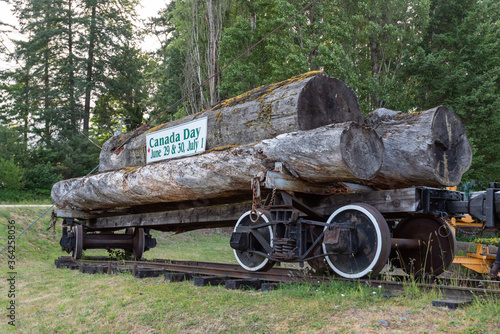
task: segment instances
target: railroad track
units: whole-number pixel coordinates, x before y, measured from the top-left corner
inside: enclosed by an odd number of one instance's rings
[[[90,258],[82,260],[76,260],[69,256],[62,256],[55,260],[56,267],[63,268],[77,269],[84,273],[95,274],[113,274],[127,272],[139,278],[165,276],[165,279],[173,282],[192,278],[197,286],[225,284],[227,289],[252,288],[266,290],[273,290],[278,284],[295,283],[326,284],[336,281],[353,281],[344,278],[329,276],[318,276],[311,272],[300,269],[276,267],[266,272],[250,272],[241,269],[239,265],[233,264],[195,261],[182,261],[161,259],[138,261],[122,261],[110,260],[104,257]],[[469,302],[475,297],[481,297],[500,298],[500,281],[460,279],[444,279],[440,278],[428,283],[413,282],[406,276],[389,276],[390,280],[357,279],[356,282],[385,291],[385,296],[389,297],[402,293],[409,287],[417,287],[421,289],[436,289],[440,291],[446,305],[436,305],[454,308],[461,304]]]

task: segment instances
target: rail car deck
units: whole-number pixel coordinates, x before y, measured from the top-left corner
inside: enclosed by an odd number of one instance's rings
[[[54,210],[53,217],[64,219],[61,246],[76,258],[81,257],[83,249],[98,248],[110,249],[120,248],[134,253],[137,259],[141,259],[144,251],[155,246],[156,242],[149,233],[150,229],[180,232],[197,229],[235,226],[230,243],[241,266],[249,271],[266,271],[277,262],[306,262],[318,271],[329,270],[349,279],[376,275],[388,261],[408,272],[420,275],[437,275],[453,262],[455,247],[455,237],[445,218],[468,214],[490,227],[499,227],[500,197],[500,184],[493,184],[485,191],[465,201],[463,192],[425,187],[414,187],[402,189],[374,190],[360,185],[342,184],[342,193],[328,194],[331,189],[331,185],[309,185],[286,173],[283,166],[278,165],[275,171],[263,173],[252,180],[253,202],[233,203],[240,198],[231,198],[193,202],[159,204],[95,211],[67,210]],[[266,202],[261,201],[261,193],[267,194]],[[125,228],[125,233],[115,233]]]

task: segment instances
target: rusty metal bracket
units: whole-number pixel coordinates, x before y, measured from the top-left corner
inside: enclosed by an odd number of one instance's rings
[[[297,174],[293,175],[282,162],[275,162],[275,170],[265,172],[264,177],[260,174],[261,178],[261,186],[268,189],[274,189],[292,192],[297,192],[323,195],[330,194],[332,190],[331,186],[324,185],[312,184],[300,179]]]

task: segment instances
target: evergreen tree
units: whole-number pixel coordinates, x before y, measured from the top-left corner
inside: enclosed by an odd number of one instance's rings
[[[151,19],[149,26],[150,31],[163,43],[161,47],[154,56],[155,61],[157,65],[151,74],[151,78],[156,89],[156,94],[153,95],[152,100],[155,109],[151,111],[152,116],[156,116],[164,111],[169,107],[173,105],[168,114],[161,116],[158,121],[160,123],[172,120],[173,115],[186,115],[185,110],[186,102],[173,106],[184,95],[182,90],[183,80],[183,68],[185,63],[186,53],[185,41],[183,37],[182,28],[177,25],[177,14],[180,1],[174,0],[167,5],[166,9],[162,11],[160,16]]]
[[[158,73],[163,79],[159,80],[159,89],[170,97],[166,100],[161,98],[155,101],[169,101],[168,105],[163,105],[163,110],[183,96],[187,97],[185,103],[171,111],[170,117],[176,113],[196,113],[217,103],[220,99],[217,87],[219,78],[215,75],[219,69],[219,45],[224,21],[230,2],[226,0],[192,0],[182,1],[178,0],[170,2],[161,17],[153,20],[152,25],[153,29],[157,35],[167,34],[163,46],[158,55],[159,60],[165,69]],[[208,80],[208,85],[199,85]],[[175,79],[168,75],[175,75]],[[172,86],[177,85],[179,90]],[[164,87],[170,90],[166,91]]]
[[[91,103],[93,99],[106,94],[107,90],[105,83],[107,78],[115,76],[115,72],[110,64],[113,58],[123,49],[128,47],[133,41],[132,20],[136,17],[135,8],[138,4],[138,0],[83,0],[80,4],[80,9],[84,12],[80,20],[85,33],[79,36],[78,46],[81,53],[86,55],[85,63],[84,86],[85,87],[83,125],[83,131],[88,132],[90,125]]]
[[[90,117],[93,103],[101,96],[111,95],[121,103],[125,111],[119,115],[105,115],[109,118],[123,115],[131,128],[140,124],[145,110],[145,101],[149,92],[144,80],[137,76],[143,69],[145,60],[138,55],[133,46],[135,42],[133,29],[137,0],[116,0],[112,1],[92,0],[14,0],[15,13],[20,23],[20,31],[26,38],[16,42],[15,56],[20,67],[2,74],[2,104],[0,108],[1,120],[22,130],[26,144],[30,144],[32,163],[45,165],[49,163],[56,168],[67,178],[85,174],[97,164],[99,150],[88,136],[88,131],[92,125],[98,128],[100,124],[90,124]]]
[[[432,4],[430,15],[431,22],[426,32],[426,37],[419,50],[408,63],[405,75],[417,83],[418,103],[423,109],[445,104],[454,110],[462,119],[467,128],[467,134],[474,148],[473,165],[464,179],[474,179],[485,182],[500,179],[500,164],[496,155],[500,148],[500,138],[496,130],[500,124],[500,60],[498,56],[500,48],[500,27],[497,20],[500,15],[500,4],[496,1],[487,0],[479,2],[470,0],[452,2],[441,0],[435,0]]]
[[[323,69],[329,74],[342,80],[355,89],[358,95],[362,111],[368,112],[378,107],[385,107],[406,110],[414,106],[412,84],[410,80],[401,80],[402,59],[413,53],[422,37],[422,29],[427,25],[428,1],[403,1],[399,0],[383,1],[368,0],[350,1],[336,0],[338,1],[319,1],[268,38],[237,63],[223,73],[220,88],[224,98],[236,95],[259,85],[279,81],[309,70]],[[221,45],[221,64],[225,65],[301,9],[310,2],[278,0],[271,1],[253,0],[239,6],[237,10],[231,13],[236,16],[230,27],[224,28]]]

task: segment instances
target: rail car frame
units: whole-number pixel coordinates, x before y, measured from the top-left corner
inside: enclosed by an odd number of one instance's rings
[[[455,236],[445,219],[469,214],[489,227],[500,227],[500,184],[492,182],[487,190],[476,194],[467,201],[463,192],[425,187],[415,187],[400,189],[376,190],[355,184],[344,183],[336,185],[310,184],[291,174],[283,164],[277,162],[275,170],[260,173],[251,182],[254,201],[234,204],[234,198],[176,203],[168,203],[95,211],[57,209],[53,211],[54,218],[63,218],[63,235],[60,242],[63,250],[72,253],[73,258],[81,258],[83,250],[92,248],[121,249],[132,252],[137,260],[142,258],[144,251],[156,246],[156,240],[149,234],[150,229],[181,232],[197,229],[220,227],[234,227],[230,244],[240,265],[250,271],[268,270],[277,262],[307,262],[315,271],[330,271],[347,278],[357,278],[376,275],[388,261],[409,273],[417,275],[439,275],[452,263],[455,251]],[[261,193],[268,195],[265,202],[260,201]],[[116,233],[123,229],[126,233]]]

